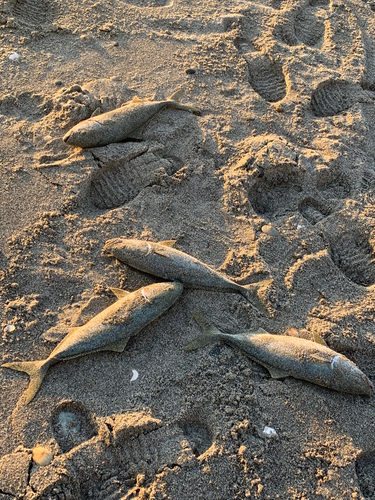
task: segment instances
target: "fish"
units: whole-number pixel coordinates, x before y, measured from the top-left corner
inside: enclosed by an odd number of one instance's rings
[[[165,100],[157,101],[135,97],[130,101],[124,103],[121,107],[105,113],[93,116],[80,122],[67,132],[63,138],[64,142],[70,145],[85,148],[103,146],[122,141],[126,139],[142,139],[143,130],[152,118],[165,107],[169,107],[197,114],[201,113],[195,106],[180,103],[185,89],[181,88]]]
[[[25,404],[29,403],[35,397],[50,366],[62,361],[102,351],[123,352],[130,338],[168,309],[177,299],[181,294],[183,290],[182,284],[177,282],[163,282],[149,285],[130,293],[124,290],[112,288],[118,300],[95,316],[83,326],[73,328],[70,332],[54,349],[47,359],[34,361],[25,361],[5,363],[1,367],[28,373],[30,382],[25,394]]]
[[[217,340],[221,340],[233,347],[237,347],[245,353],[249,358],[263,366],[268,370],[272,378],[280,379],[290,376],[341,392],[352,394],[371,396],[373,389],[371,381],[355,364],[343,355],[331,349],[325,345],[323,340],[317,342],[293,336],[271,334],[261,328],[253,332],[247,332],[239,334],[227,334],[220,331],[202,316],[195,312],[191,314],[203,330],[203,334],[185,347],[186,351],[192,351],[205,346]]]
[[[169,240],[158,242],[145,241],[134,239],[116,238],[107,241],[104,246],[104,251],[110,253],[119,260],[137,269],[161,278],[180,282],[187,287],[218,290],[224,292],[237,292],[243,295],[251,304],[264,313],[268,313],[266,306],[258,297],[258,292],[264,290],[272,283],[272,279],[259,282],[244,286],[232,281],[199,260],[172,247],[176,240]]]

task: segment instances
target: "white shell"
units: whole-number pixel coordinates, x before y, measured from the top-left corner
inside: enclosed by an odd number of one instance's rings
[[[263,225],[261,229],[263,233],[267,234],[267,235],[275,237],[280,235],[280,234],[276,228],[270,224],[266,225]]]
[[[134,381],[138,378],[139,374],[137,370],[133,369],[132,368],[132,373],[133,373],[132,377],[130,381]]]
[[[264,431],[263,429],[263,434],[264,434],[269,437],[272,437],[277,435],[277,433],[275,429],[271,427],[265,426]]]
[[[9,325],[8,325],[4,328],[4,332],[9,333],[10,333],[16,330],[15,325],[11,324]]]
[[[10,61],[11,60],[17,60],[21,57],[20,56],[17,52],[13,53],[9,56]]]

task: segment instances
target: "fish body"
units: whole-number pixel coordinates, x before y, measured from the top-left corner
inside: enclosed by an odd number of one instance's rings
[[[241,349],[249,358],[267,368],[273,378],[283,378],[289,376],[342,392],[353,394],[371,395],[373,390],[371,382],[363,372],[351,361],[343,355],[338,353],[326,346],[303,338],[271,334],[262,329],[253,332],[231,335],[221,332],[200,315],[193,313],[194,317],[203,329],[203,336],[190,343],[185,349],[190,350],[195,350],[216,340],[221,340],[234,347]]]
[[[258,297],[257,293],[259,289],[264,288],[270,284],[273,280],[267,280],[246,286],[239,285],[197,259],[183,252],[171,247],[172,241],[160,242],[158,243],[133,239],[115,238],[106,242],[104,250],[110,253],[119,260],[139,270],[169,280],[178,281],[189,287],[207,289],[212,289],[225,292],[238,292],[262,311],[267,311],[264,305]]]
[[[120,107],[109,112],[94,116],[82,121],[73,127],[63,138],[67,144],[84,148],[103,146],[130,138],[140,139],[142,135],[142,128],[160,111],[166,107],[170,107],[196,113],[200,113],[195,107],[183,104],[179,102],[183,94],[183,89],[181,89],[164,101],[158,101],[142,100],[136,97],[131,101],[127,102]]]
[[[28,373],[30,377],[30,383],[26,393],[26,404],[32,400],[37,392],[50,366],[60,361],[66,360],[100,351],[109,350],[119,352],[124,350],[129,339],[170,307],[183,291],[183,286],[179,283],[156,283],[130,293],[120,290],[114,290],[120,298],[119,300],[102,311],[84,325],[73,329],[56,347],[47,359],[38,361],[6,363],[3,367]]]

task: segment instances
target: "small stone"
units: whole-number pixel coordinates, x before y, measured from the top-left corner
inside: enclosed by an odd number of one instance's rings
[[[267,234],[267,235],[275,237],[280,235],[280,234],[276,228],[270,224],[266,225],[263,225],[261,229],[263,233]]]
[[[36,446],[32,451],[32,456],[33,460],[36,464],[40,466],[44,466],[48,465],[52,462],[53,458],[53,454],[47,449],[41,446]]]
[[[60,80],[58,80],[54,82],[56,86],[60,86],[63,85],[63,82]]]
[[[119,42],[115,41],[114,41],[112,45],[115,47],[118,47],[119,46]]]
[[[186,70],[186,74],[191,75],[196,73],[196,70],[195,70],[191,68],[190,68]]]

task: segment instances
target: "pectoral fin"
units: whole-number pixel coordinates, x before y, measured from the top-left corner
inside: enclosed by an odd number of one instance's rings
[[[145,127],[143,126],[141,127],[136,129],[131,132],[127,137],[127,139],[142,140],[143,138],[143,132]]]
[[[160,241],[159,244],[161,244],[165,246],[171,247],[175,244],[177,240],[163,240],[165,241]]]
[[[170,252],[169,254],[168,248],[163,248],[163,246],[161,245],[155,245],[154,250],[153,248],[154,253],[155,253],[164,257],[170,258]]]
[[[110,288],[111,290],[118,299],[122,298],[128,295],[129,295],[130,292],[127,291],[122,289],[116,288]]]
[[[263,365],[269,372],[272,378],[277,379],[288,377],[289,375],[288,373],[284,371],[269,365],[263,364]]]
[[[318,343],[322,345],[327,346],[326,342],[324,340],[318,333],[314,332],[313,331],[313,336],[314,342]]]
[[[129,339],[125,339],[113,344],[108,345],[105,349],[106,350],[108,350],[116,352],[123,352],[127,344],[128,340]]]
[[[171,101],[180,102],[184,94],[185,90],[184,86],[176,91],[166,99],[169,101]]]

